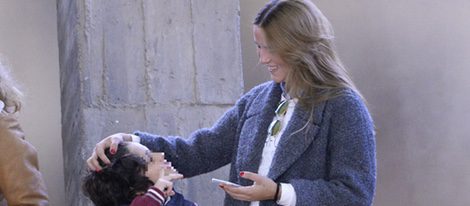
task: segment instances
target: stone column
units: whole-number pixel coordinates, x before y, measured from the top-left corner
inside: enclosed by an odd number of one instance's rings
[[[185,137],[198,128],[209,127],[229,108],[233,105],[243,92],[243,86],[239,31],[239,1],[187,0],[57,0],[61,82],[62,124],[66,193],[66,202],[70,205],[91,205],[81,192],[81,179],[86,172],[85,160],[89,157],[95,144],[104,137],[115,132],[129,132],[140,130],[166,135],[176,135]],[[226,167],[212,173],[185,180],[176,186],[187,198],[195,201],[202,205],[222,205],[224,193],[209,182],[211,177],[227,178],[228,172]]]

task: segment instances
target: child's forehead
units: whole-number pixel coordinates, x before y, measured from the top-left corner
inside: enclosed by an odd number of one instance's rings
[[[159,162],[164,161],[164,156],[165,156],[163,152],[150,152],[149,150],[149,156],[151,156],[153,160],[159,161],[161,161]]]

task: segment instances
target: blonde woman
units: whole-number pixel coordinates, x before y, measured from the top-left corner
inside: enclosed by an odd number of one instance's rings
[[[219,186],[227,193],[225,205],[263,206],[274,205],[299,205],[303,206],[320,205],[371,205],[375,190],[376,172],[375,140],[373,123],[362,97],[348,76],[334,49],[333,41],[334,35],[329,21],[313,3],[307,0],[272,0],[261,9],[254,21],[253,32],[260,64],[265,65],[273,80],[257,86],[246,94],[211,128],[196,131],[189,138],[167,137],[140,132],[132,134],[114,134],[104,139],[96,146],[95,151],[88,161],[89,167],[96,170],[100,168],[96,161],[98,157],[108,163],[103,151],[108,145],[113,151],[120,141],[134,141],[139,142],[154,151],[163,151],[174,165],[186,178],[209,172],[231,163],[229,180],[242,186],[236,186],[221,183]]]
[[[22,95],[11,78],[5,66],[0,61],[0,150],[2,154],[0,157],[0,197],[0,205],[18,206],[23,205],[49,205],[48,201],[48,197],[42,176],[38,169],[38,163],[36,150],[33,146],[24,140],[24,134],[17,120],[16,113],[21,109],[22,103],[21,99]]]

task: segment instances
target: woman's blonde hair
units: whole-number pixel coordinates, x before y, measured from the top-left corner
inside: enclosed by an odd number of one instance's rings
[[[6,65],[0,61],[0,100],[4,102],[6,106],[13,106],[14,108],[13,112],[19,111],[21,108],[23,101],[23,93],[19,90],[17,85],[15,81],[11,78],[9,69],[8,69]]]
[[[335,50],[333,42],[334,36],[333,30],[329,21],[313,3],[307,0],[272,0],[259,12],[255,19],[254,24],[263,30],[266,35],[268,46],[271,51],[278,54],[291,68],[286,78],[286,88],[290,96],[298,99],[302,106],[310,107],[319,102],[324,101],[339,95],[346,88],[354,90],[360,95],[347,73]]]

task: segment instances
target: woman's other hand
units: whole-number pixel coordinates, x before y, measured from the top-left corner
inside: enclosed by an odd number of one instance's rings
[[[277,184],[272,180],[266,177],[251,172],[243,171],[239,173],[241,177],[247,179],[251,180],[255,183],[250,186],[237,187],[226,184],[221,183],[219,186],[233,198],[238,200],[247,201],[273,200],[277,188]]]
[[[120,142],[127,141],[132,141],[132,134],[122,133],[116,133],[105,138],[96,144],[93,152],[90,158],[88,158],[87,163],[88,166],[91,170],[96,171],[100,171],[102,168],[99,163],[98,158],[102,160],[105,164],[110,164],[110,160],[106,157],[105,153],[105,149],[109,147],[110,151],[111,154],[115,154],[117,151],[118,146]]]

